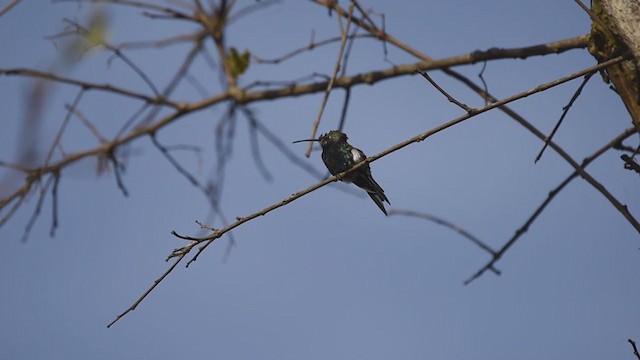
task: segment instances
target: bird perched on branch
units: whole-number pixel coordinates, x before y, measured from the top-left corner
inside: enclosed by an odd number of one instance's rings
[[[315,139],[309,139],[294,141],[294,143],[309,141],[315,141],[319,142],[322,148],[322,159],[329,172],[333,175],[341,173],[347,170],[366,159],[366,155],[360,150],[354,147],[347,142],[347,135],[338,130],[333,130]],[[369,165],[367,164],[358,169],[345,175],[341,180],[347,182],[351,182],[365,191],[382,211],[386,216],[387,214],[383,201],[390,203],[383,190],[377,182],[373,179]]]

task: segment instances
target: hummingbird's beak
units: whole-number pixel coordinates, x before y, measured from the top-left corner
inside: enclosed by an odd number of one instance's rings
[[[303,139],[305,140],[301,140],[293,141],[292,143],[306,142],[321,141],[318,139]]]

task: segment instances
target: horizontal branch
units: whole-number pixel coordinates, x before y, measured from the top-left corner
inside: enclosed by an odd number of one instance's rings
[[[235,88],[227,92],[220,93],[206,99],[189,103],[176,102],[160,97],[150,96],[108,84],[101,84],[63,77],[52,73],[37,70],[17,68],[18,69],[0,69],[0,75],[32,77],[76,86],[90,90],[99,90],[137,99],[153,104],[169,106],[177,110],[146,127],[139,128],[124,136],[95,148],[70,154],[63,159],[46,167],[30,169],[28,173],[32,175],[23,186],[7,197],[0,199],[0,209],[20,196],[24,196],[31,188],[33,182],[43,175],[55,171],[59,171],[64,167],[84,158],[108,153],[119,146],[134,140],[142,136],[151,134],[187,114],[204,109],[222,102],[230,100],[240,104],[290,97],[300,96],[325,91],[329,81],[323,81],[310,84],[287,86],[277,89],[248,92]],[[394,66],[386,69],[337,78],[333,84],[334,88],[350,88],[354,86],[366,84],[371,85],[380,81],[406,75],[415,75],[416,70],[426,71],[473,63],[479,59],[497,59],[503,57],[508,57],[521,53],[523,49],[532,48],[565,49],[562,51],[582,46],[583,36],[547,44],[547,46],[538,45],[525,48],[503,49],[502,51],[488,50],[486,55],[477,55],[484,52],[479,52],[438,60],[422,61],[415,63]]]
[[[430,60],[398,65],[382,70],[341,77],[335,80],[332,88],[347,88],[363,84],[372,85],[380,81],[407,75],[415,75],[416,70],[424,71],[447,68],[457,66],[473,64],[479,61],[493,60],[511,58],[522,58],[524,52],[530,56],[557,53],[586,46],[587,35],[550,43],[521,48],[503,49],[490,49],[486,51],[476,51],[471,53],[438,60]],[[327,87],[329,81],[308,84],[297,85],[258,92],[246,93],[235,100],[244,103],[290,96],[299,96],[324,91]]]
[[[150,104],[163,105],[169,106],[177,109],[181,107],[181,104],[162,97],[152,96],[146,95],[123,88],[107,84],[101,84],[80,80],[63,77],[52,73],[32,69],[18,68],[13,69],[0,69],[0,75],[11,76],[19,76],[35,78],[65,84],[76,86],[89,90],[98,90],[112,93],[136,99],[142,100]]]

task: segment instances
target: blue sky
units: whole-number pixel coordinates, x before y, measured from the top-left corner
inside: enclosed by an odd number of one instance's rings
[[[633,358],[627,338],[640,339],[639,233],[594,189],[582,179],[573,180],[497,265],[503,276],[488,273],[467,287],[462,283],[489,260],[488,255],[455,232],[419,219],[383,215],[369,199],[343,185],[328,186],[233,231],[237,244],[225,262],[226,237],[213,245],[190,268],[179,267],[138,308],[108,330],[105,325],[131,304],[167,268],[166,255],[184,243],[169,233],[199,234],[196,219],[220,227],[219,220],[210,216],[207,200],[156,151],[147,137],[133,143],[123,180],[131,196],[123,197],[111,172],[97,176],[95,159],[81,161],[63,171],[59,188],[59,227],[54,238],[49,238],[52,200],[48,198],[26,244],[19,241],[38,198],[32,197],[0,231],[0,357],[10,359],[218,358],[223,359],[448,359]],[[391,201],[391,208],[427,212],[456,223],[495,248],[506,242],[553,189],[572,172],[570,166],[549,148],[538,165],[533,162],[542,142],[501,112],[488,112],[370,164],[374,175]],[[394,2],[370,1],[362,4],[384,14],[388,33],[437,59],[489,48],[528,46],[582,35],[589,32],[590,20],[574,2],[550,0],[524,3],[503,0],[487,3],[467,1]],[[448,102],[418,75],[353,88],[345,130],[351,142],[370,156],[460,115],[461,110]],[[263,137],[259,139],[261,155],[274,181],[265,181],[252,158],[247,120],[237,118],[232,158],[226,169],[221,207],[228,219],[249,215],[317,182],[287,159]],[[312,31],[317,39],[339,35],[336,17],[310,2],[281,1],[237,21],[228,29],[228,45],[268,59],[308,44]],[[47,70],[60,58],[60,51],[43,37],[61,32],[63,17],[84,21],[92,6],[24,1],[0,19],[0,68],[35,68]],[[555,138],[578,162],[630,126],[630,119],[620,100],[596,74],[586,86]],[[489,62],[484,76],[494,97],[502,98],[593,65],[596,61],[583,49],[557,55]],[[175,153],[181,163],[203,181],[216,171],[215,129],[224,111],[222,107],[198,112],[158,132],[158,139],[167,145],[186,144],[202,147],[201,159],[189,152]],[[289,142],[308,137],[322,99],[317,95],[251,104],[260,122],[282,138],[301,157],[306,146]],[[1,113],[0,160],[14,160],[22,139],[19,134],[32,80],[4,76],[0,78]],[[252,64],[240,84],[261,80],[293,80],[314,73],[330,74],[338,51],[337,44],[316,50],[278,66]],[[56,69],[65,76],[121,86],[149,94],[148,87],[122,62],[96,50],[75,65]],[[157,38],[193,31],[195,27],[175,21],[142,19],[139,10],[119,7],[110,11],[112,43]],[[549,133],[581,80],[577,80],[509,105],[541,130]],[[623,169],[617,152],[608,152],[587,169],[638,217],[640,194],[637,175]],[[79,107],[106,136],[113,136],[139,103],[93,91],[86,94]],[[189,47],[126,51],[160,88],[166,85]],[[51,88],[40,133],[29,137],[46,152],[65,115],[64,104],[72,102],[78,89],[57,85]],[[379,43],[365,39],[355,44],[348,68],[350,74],[389,67]],[[97,146],[97,140],[74,118],[61,143],[67,153]],[[475,108],[483,105],[480,97],[437,71],[431,77],[460,100]],[[219,76],[199,57],[191,73],[211,96],[220,90]],[[344,92],[332,93],[319,128],[323,133],[338,126]],[[202,96],[186,81],[176,92],[176,99],[193,102]],[[416,61],[410,56],[390,47],[388,59],[397,65]],[[474,80],[481,68],[479,64],[456,69]],[[324,172],[319,151],[305,161]],[[13,184],[0,190],[3,195],[19,186]],[[10,173],[0,168],[0,180]]]

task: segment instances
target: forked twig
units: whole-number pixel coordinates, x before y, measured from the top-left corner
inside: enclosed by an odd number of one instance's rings
[[[520,228],[516,230],[513,236],[493,255],[491,260],[486,265],[480,269],[464,282],[465,286],[469,284],[480,277],[488,270],[494,267],[495,264],[518,239],[525,233],[554,198],[558,194],[573,180],[579,176],[579,172],[576,170],[564,180],[557,187],[550,191],[547,197]],[[622,141],[637,132],[636,128],[631,128],[626,130],[590,156],[584,159],[581,165],[582,169],[586,168],[591,162],[604,153],[615,146]]]

